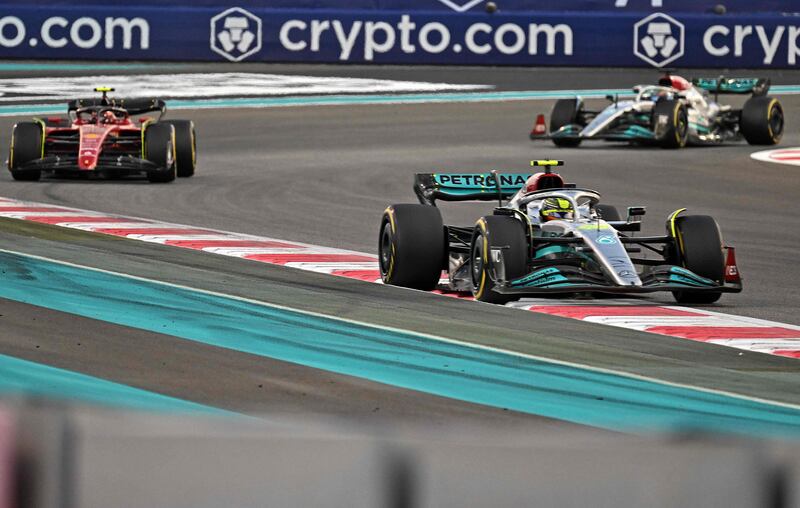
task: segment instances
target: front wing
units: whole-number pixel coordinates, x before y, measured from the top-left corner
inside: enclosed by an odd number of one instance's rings
[[[700,276],[682,267],[665,265],[655,267],[641,276],[642,285],[631,285],[627,286],[615,284],[601,274],[585,271],[575,266],[559,265],[537,269],[523,277],[509,281],[497,281],[494,291],[502,294],[531,295],[562,293],[593,292],[623,294],[649,293],[666,291],[719,292],[737,293],[743,291],[741,282],[719,284],[715,281]]]
[[[591,136],[581,135],[582,127],[576,124],[572,124],[561,127],[560,129],[549,134],[538,135],[531,133],[530,138],[533,140],[551,140],[555,139],[574,140],[582,140],[595,139],[611,141],[647,141],[656,139],[653,131],[642,126],[633,124],[604,131],[602,133]]]
[[[99,157],[96,167],[92,170],[80,169],[77,156],[51,155],[43,158],[28,162],[16,169],[20,171],[31,170],[54,171],[69,173],[113,172],[124,173],[149,172],[165,169],[147,160],[128,155],[107,155]]]

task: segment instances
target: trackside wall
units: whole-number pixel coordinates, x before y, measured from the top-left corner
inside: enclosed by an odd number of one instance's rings
[[[0,5],[0,58],[45,59],[226,61],[409,64],[511,65],[667,67],[795,68],[800,60],[800,15],[792,14],[793,2],[778,0],[763,2],[758,13],[746,12],[744,1],[732,0],[725,15],[715,14],[710,3],[684,0],[575,0],[531,2],[497,0],[499,10],[489,14],[484,0],[356,0],[347,3],[330,0],[293,2],[306,8],[287,8],[288,2],[248,2],[240,6],[204,0],[190,4],[144,0],[132,8],[116,2],[83,1],[76,5],[54,0]],[[558,10],[522,10],[532,4]]]

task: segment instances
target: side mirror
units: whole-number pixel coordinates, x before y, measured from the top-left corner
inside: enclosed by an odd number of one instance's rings
[[[627,221],[630,222],[641,220],[641,217],[646,214],[646,206],[633,206],[627,208]]]
[[[615,100],[614,96],[610,94],[609,94],[605,96],[606,99],[612,102],[616,101]]]

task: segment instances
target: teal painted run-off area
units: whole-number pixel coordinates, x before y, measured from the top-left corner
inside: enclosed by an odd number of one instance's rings
[[[611,429],[628,431],[678,429],[697,429],[800,438],[800,410],[792,408],[576,367],[439,340],[432,337],[349,322],[176,286],[63,264],[0,250],[0,297],[252,354],[269,357],[432,394]]]
[[[104,406],[160,412],[196,413],[200,414],[217,413],[225,413],[222,410],[143,390],[105,380],[0,354],[0,395],[20,395],[28,397],[37,397],[54,398]]]

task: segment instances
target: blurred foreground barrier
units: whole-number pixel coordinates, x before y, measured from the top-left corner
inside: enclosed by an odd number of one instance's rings
[[[368,426],[345,421],[312,422],[307,419],[195,418],[85,409],[20,406],[14,412],[16,435],[18,508],[170,507],[174,508],[261,507],[448,507],[587,506],[603,508],[643,507],[779,508],[800,506],[800,445],[795,443],[763,442],[708,436],[631,436],[592,430],[554,430],[552,424],[508,428],[462,427],[456,422],[446,428]]]
[[[710,2],[700,2],[701,8],[684,11],[628,8],[627,3],[641,5],[640,0],[620,0],[626,7],[595,11],[580,9],[558,11],[474,10],[483,0],[430,0],[432,8],[426,10],[421,2],[388,2],[377,8],[367,0],[334,8],[292,8],[280,2],[268,7],[258,2],[246,8],[232,7],[149,2],[134,9],[117,3],[69,4],[64,2],[0,3],[0,58],[123,60],[142,60],[383,63],[399,64],[451,64],[662,67],[794,68],[800,60],[800,19],[798,3],[780,0],[761,6],[758,12],[735,10],[725,16],[704,13]],[[737,0],[732,4],[744,8],[744,3]]]

